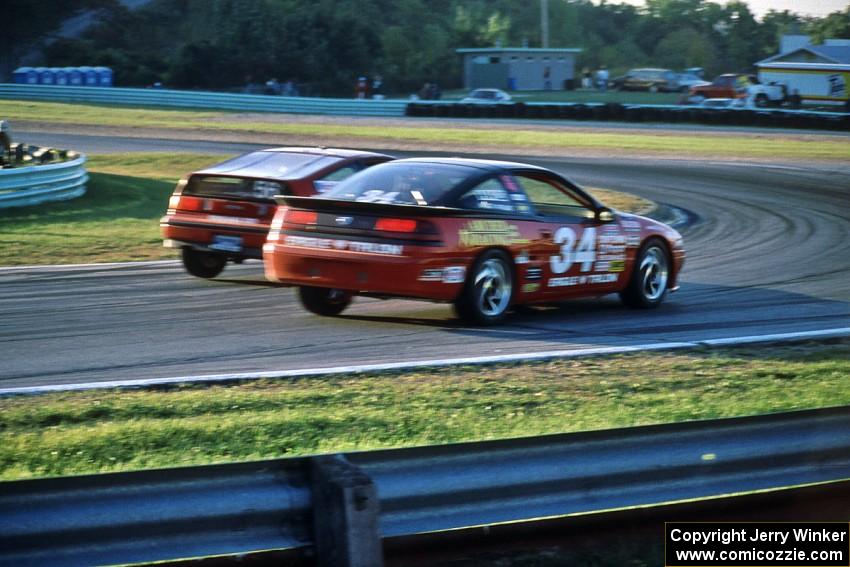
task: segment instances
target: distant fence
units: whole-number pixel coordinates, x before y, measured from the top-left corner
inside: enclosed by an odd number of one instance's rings
[[[0,99],[10,99],[212,109],[326,115],[438,117],[449,118],[498,118],[679,123],[844,130],[850,130],[850,113],[777,109],[704,108],[694,105],[638,105],[614,103],[559,103],[529,102],[503,103],[491,105],[461,103],[457,101],[417,101],[296,97],[158,89],[107,88],[40,85],[0,84]]]
[[[295,97],[158,89],[75,87],[68,86],[0,84],[0,99],[10,99],[113,104],[124,105],[193,108],[248,111],[336,115],[391,116],[404,116],[407,100],[345,99]]]
[[[502,103],[489,105],[464,103],[448,101],[420,101],[408,103],[406,115],[414,117],[474,118],[552,119],[557,120],[692,123],[723,125],[850,130],[850,113],[770,108],[706,108],[694,105],[637,105],[614,103],[555,103],[533,102]]]
[[[75,198],[85,193],[88,176],[84,167],[86,156],[80,156],[69,161],[49,164],[0,169],[0,208],[29,206],[49,201],[59,201]]]

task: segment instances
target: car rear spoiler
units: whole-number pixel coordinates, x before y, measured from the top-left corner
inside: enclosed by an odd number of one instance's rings
[[[295,208],[342,214],[349,213],[360,213],[399,216],[475,216],[477,211],[472,211],[453,207],[433,206],[363,202],[315,197],[287,196],[279,195],[274,198],[279,205],[283,205]],[[480,210],[476,214],[480,215]]]

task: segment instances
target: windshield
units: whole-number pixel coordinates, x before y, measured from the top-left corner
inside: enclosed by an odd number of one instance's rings
[[[468,166],[417,162],[393,162],[379,165],[361,172],[345,180],[322,196],[329,198],[365,202],[422,205],[430,205],[440,202],[445,195],[477,170]]]

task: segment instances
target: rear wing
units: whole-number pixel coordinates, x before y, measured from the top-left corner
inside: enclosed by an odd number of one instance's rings
[[[317,197],[308,197],[276,195],[275,199],[279,205],[302,209],[343,214],[348,213],[370,213],[374,214],[407,217],[438,216],[473,216],[480,215],[482,211],[475,211],[453,207],[379,203],[332,199]]]

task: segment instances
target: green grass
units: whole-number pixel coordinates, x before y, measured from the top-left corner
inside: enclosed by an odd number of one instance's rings
[[[808,138],[795,135],[747,135],[740,133],[644,133],[600,131],[579,131],[523,128],[515,125],[503,128],[478,127],[471,121],[457,127],[434,127],[426,120],[414,126],[344,124],[340,123],[259,121],[253,122],[234,119],[233,113],[178,110],[159,110],[36,102],[0,101],[0,114],[15,120],[128,128],[149,127],[164,129],[188,129],[196,133],[207,132],[259,133],[287,135],[318,144],[333,144],[340,140],[352,143],[398,147],[403,144],[424,149],[493,147],[551,152],[558,149],[566,154],[578,150],[599,150],[629,153],[674,155],[679,157],[709,156],[715,158],[750,158],[850,160],[850,145],[843,139]]]
[[[356,376],[349,375],[289,380],[263,381],[227,386],[188,386],[158,391],[95,391],[0,399],[0,479],[135,469],[378,448],[447,443],[763,413],[850,403],[847,377],[850,373],[850,340],[839,343],[627,355],[532,364]]]
[[[166,210],[168,199],[178,178],[188,172],[221,160],[224,156],[189,154],[111,154],[91,157],[87,167],[91,173],[86,194],[78,199],[29,207],[0,210],[0,265],[54,264],[151,260],[173,257],[174,251],[162,247],[158,221]]]

